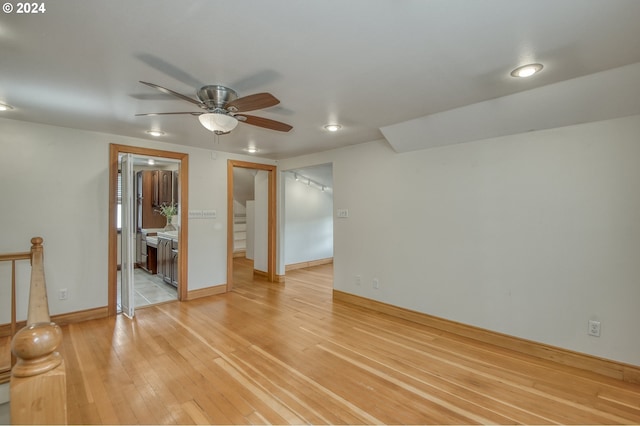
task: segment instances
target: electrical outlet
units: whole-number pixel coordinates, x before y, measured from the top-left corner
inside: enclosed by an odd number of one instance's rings
[[[590,320],[589,319],[588,326],[588,335],[590,335],[596,337],[600,337],[601,328],[601,324],[600,321]]]
[[[340,218],[347,218],[349,217],[349,213],[348,209],[337,209],[337,217]]]
[[[378,279],[376,278],[374,278],[373,281],[373,287],[374,289],[378,289],[380,288],[380,284]]]
[[[65,287],[65,289],[60,289],[59,292],[58,297],[59,295],[59,300],[67,300],[68,296],[68,291]]]
[[[362,279],[361,275],[356,275],[355,278],[355,284],[359,286],[362,284]]]

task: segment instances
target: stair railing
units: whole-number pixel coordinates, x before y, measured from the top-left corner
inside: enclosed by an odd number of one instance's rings
[[[0,338],[6,338],[13,339],[17,330],[16,309],[16,262],[27,260],[31,260],[32,255],[30,251],[26,252],[4,254],[0,254],[0,262],[8,261],[11,262],[11,313],[9,326],[8,329],[4,323],[0,331]],[[16,357],[11,353],[10,363],[5,365],[0,366],[0,383],[4,383],[9,381],[11,373],[11,368],[16,364]],[[6,355],[2,354],[3,358]]]
[[[50,319],[44,272],[42,238],[36,237],[31,239],[31,277],[27,321],[27,325],[16,333],[12,341],[12,351],[17,360],[12,370],[10,389],[10,411],[12,424],[67,424],[66,372],[62,357],[56,350],[62,341],[62,330]]]

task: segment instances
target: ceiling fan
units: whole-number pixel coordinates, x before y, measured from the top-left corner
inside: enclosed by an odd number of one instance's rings
[[[220,85],[205,85],[197,91],[197,100],[153,83],[141,81],[139,82],[164,93],[169,94],[196,105],[206,112],[169,112],[136,114],[136,116],[149,116],[183,114],[198,116],[200,122],[204,127],[218,135],[228,133],[236,127],[239,122],[278,131],[287,132],[291,130],[292,126],[275,120],[244,114],[245,111],[251,111],[266,108],[277,105],[281,102],[269,93],[259,93],[239,98],[234,90]]]

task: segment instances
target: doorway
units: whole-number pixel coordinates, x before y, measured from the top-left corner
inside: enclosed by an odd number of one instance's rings
[[[281,267],[286,272],[297,269],[332,263],[334,246],[333,236],[334,232],[333,193],[333,163],[328,163],[281,171],[281,204],[283,211],[281,225]]]
[[[231,291],[233,287],[234,240],[234,168],[238,168],[251,169],[259,172],[266,171],[267,178],[266,186],[267,190],[266,241],[267,248],[266,253],[266,269],[265,278],[269,281],[274,282],[279,280],[276,274],[276,177],[277,167],[263,164],[232,160],[228,160],[227,179],[227,228],[228,232],[227,239],[227,291]]]
[[[111,144],[110,148],[109,185],[109,249],[108,272],[108,315],[116,315],[118,311],[118,216],[119,204],[117,191],[118,185],[118,176],[119,158],[124,155],[129,154],[139,157],[163,159],[178,165],[180,177],[176,181],[180,202],[179,206],[180,212],[179,221],[175,235],[175,257],[172,261],[177,271],[173,278],[177,287],[177,300],[186,300],[188,288],[187,274],[188,246],[188,222],[187,218],[188,206],[188,154],[137,147]],[[127,251],[132,252],[135,243],[131,242]],[[134,253],[127,253],[128,259],[132,257]],[[152,259],[156,258],[154,253]]]

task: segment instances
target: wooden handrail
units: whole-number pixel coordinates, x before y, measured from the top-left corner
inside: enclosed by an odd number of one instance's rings
[[[64,362],[61,356],[56,350],[62,341],[62,330],[50,320],[44,271],[42,238],[36,237],[31,239],[31,276],[27,322],[27,326],[18,331],[12,341],[12,351],[18,360],[12,370],[10,391],[11,403],[11,424],[67,424],[66,387],[66,375]]]
[[[0,254],[0,262],[5,261],[11,261],[11,314],[8,334],[6,328],[3,326],[0,332],[0,337],[10,337],[11,339],[15,336],[17,329],[17,320],[16,316],[17,312],[16,301],[16,262],[23,260],[31,260],[32,254],[29,250],[29,252],[24,252],[4,254]],[[16,357],[11,353],[11,358],[10,365],[6,365],[6,371],[4,365],[0,372],[0,384],[9,381],[11,369],[16,364]]]
[[[31,258],[31,252],[24,252],[22,253],[18,253],[0,254],[0,261],[24,260],[32,259]]]

